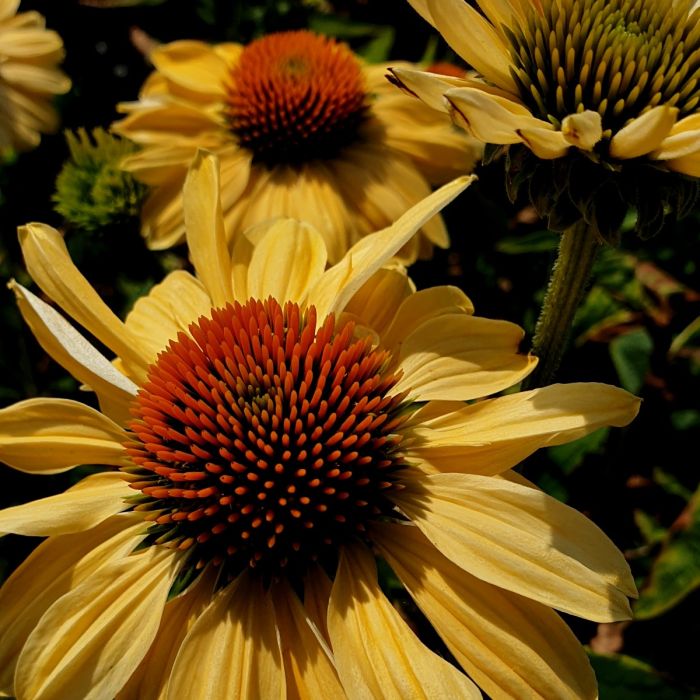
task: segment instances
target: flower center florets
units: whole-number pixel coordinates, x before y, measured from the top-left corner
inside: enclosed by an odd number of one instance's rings
[[[399,377],[387,370],[389,354],[373,347],[369,338],[355,338],[352,323],[337,328],[332,314],[318,327],[314,307],[304,312],[295,304],[281,305],[272,299],[231,304],[201,318],[158,356],[133,404],[132,441],[126,448],[136,467],[137,480],[130,485],[144,494],[138,507],[154,522],[150,540],[194,550],[196,564],[224,564],[232,575],[250,566],[267,575],[301,575],[312,561],[332,561],[339,545],[362,536],[368,521],[392,513],[393,507],[386,495],[399,486],[398,473],[404,467],[398,430],[405,414],[402,395],[390,395]]]
[[[253,42],[244,49],[232,71],[227,89],[225,112],[230,128],[241,146],[252,151],[256,160],[272,165],[285,163],[296,164],[319,158],[331,158],[357,138],[359,128],[366,116],[368,105],[364,79],[360,64],[348,47],[331,39],[319,36],[307,31],[295,31],[269,35]]]

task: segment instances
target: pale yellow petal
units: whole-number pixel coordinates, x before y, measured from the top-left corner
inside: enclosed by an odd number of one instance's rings
[[[662,142],[659,149],[651,153],[650,157],[659,160],[665,160],[679,158],[695,154],[700,150],[700,114],[692,114],[675,123],[669,134]]]
[[[385,597],[378,583],[374,559],[367,549],[359,547],[343,549],[330,600],[328,624],[338,674],[348,696],[354,700],[380,698],[390,700],[448,698],[481,698],[480,692],[464,674],[422,644],[398,612]]]
[[[137,340],[130,336],[122,321],[116,317],[73,263],[60,233],[54,229],[43,224],[33,223],[19,228],[19,238],[28,272],[41,289],[68,314],[136,370],[145,371],[147,361]]]
[[[450,112],[454,120],[481,141],[496,144],[514,144],[523,141],[517,131],[537,129],[554,130],[553,126],[547,122],[533,117],[527,108],[512,99],[488,93],[479,89],[470,87],[468,88],[455,88],[447,92],[445,96],[450,105]]]
[[[63,399],[38,398],[26,400],[0,410],[0,460],[18,470],[33,473],[49,474],[64,471],[80,464],[105,464],[123,466],[129,463],[123,445],[127,438],[125,431],[101,413],[81,403]]]
[[[461,569],[439,553],[415,526],[384,525],[373,529],[373,538],[383,555],[460,664],[490,697],[517,700],[528,698],[555,698],[563,700],[592,700],[597,697],[596,680],[583,648],[569,628],[553,610],[541,604],[484,582]]]
[[[159,46],[148,56],[158,71],[169,79],[193,91],[204,92],[224,98],[226,92],[226,82],[229,76],[230,68],[225,60],[217,54],[213,47],[203,42],[190,40],[181,40]]]
[[[219,162],[217,158],[204,151],[199,150],[191,166],[184,186],[183,197],[186,232],[188,246],[197,277],[204,285],[215,307],[222,307],[233,299],[231,264],[224,227],[220,196]]]
[[[332,312],[340,312],[354,295],[371,276],[375,272],[385,264],[425,223],[473,182],[474,176],[458,178],[439,189],[411,208],[392,225],[383,230],[367,236],[353,246],[340,262],[325,272],[309,291],[306,304],[315,305],[321,318]]]
[[[36,700],[64,700],[71,698],[86,700],[102,700],[113,697],[128,679],[147,651],[156,633],[171,584],[179,568],[181,553],[162,547],[150,547],[144,551],[107,565],[57,601],[50,607],[26,642],[19,659],[15,676],[16,696]]]
[[[676,121],[679,109],[666,105],[659,105],[649,110],[631,121],[613,136],[610,142],[609,153],[613,158],[628,159],[639,157],[656,150],[668,135]]]
[[[172,700],[229,700],[233,698],[244,700],[284,700],[286,693],[285,677],[275,620],[275,614],[270,593],[263,590],[261,583],[244,574],[217,595],[209,606],[199,617],[185,638],[175,661],[168,688],[167,699]]]
[[[46,538],[13,573],[5,582],[0,590],[0,690],[11,691],[15,668],[24,643],[48,608],[59,598],[83,582],[86,578],[109,562],[117,560],[129,553],[145,537],[146,525],[139,513],[125,513],[108,518],[89,530]]]
[[[177,596],[166,603],[156,637],[138,667],[122,690],[118,694],[116,700],[165,700],[169,678],[178,652],[186,635],[211,601],[216,575],[213,567],[209,567],[187,590],[184,594]]]
[[[688,155],[671,159],[664,162],[664,163],[670,170],[682,173],[689,176],[697,178],[700,177],[700,151]]]
[[[141,211],[141,232],[149,249],[154,250],[164,250],[185,241],[185,227],[182,191],[185,174],[177,170],[167,182],[151,190],[144,201]]]
[[[43,349],[77,379],[91,388],[97,394],[103,412],[118,423],[125,424],[131,417],[129,408],[137,391],[137,386],[119,371],[103,356],[58,313],[51,307],[19,284],[11,282],[10,287],[14,292],[20,312]]]
[[[582,150],[590,151],[599,142],[602,137],[602,120],[601,116],[598,112],[590,110],[586,110],[580,113],[569,115],[563,119],[561,130],[563,135],[568,142]]]
[[[518,348],[524,334],[521,328],[512,323],[472,316],[466,313],[453,313],[430,318],[416,327],[401,343],[396,365],[404,374],[395,388],[397,392],[408,391],[415,400],[468,400],[485,396],[500,391],[521,381],[535,367],[536,359],[530,356],[518,354]]]
[[[435,26],[446,41],[455,51],[489,81],[502,88],[517,94],[517,87],[510,73],[511,59],[506,45],[502,37],[490,23],[472,7],[462,0],[427,0],[427,6]]]
[[[622,389],[603,384],[580,383],[576,384],[560,384],[483,401],[454,410],[442,409],[441,402],[425,405],[412,419],[410,454],[429,463],[440,471],[490,475],[502,473],[542,447],[562,444],[582,437],[604,426],[625,426],[634,418],[639,410],[640,400]]]
[[[0,534],[11,533],[32,536],[49,536],[66,534],[89,529],[126,508],[125,498],[133,494],[120,472],[102,472],[87,477],[63,493],[0,510]]]
[[[393,77],[393,81],[403,89],[421,100],[435,110],[447,113],[448,109],[448,104],[444,96],[447,91],[456,87],[455,83],[459,84],[461,80],[438,74],[413,69],[393,67],[388,70]]]
[[[581,514],[540,491],[502,479],[477,475],[455,474],[440,474],[423,477],[393,499],[442,554],[466,571],[485,581],[571,614],[601,622],[608,622],[632,617],[627,596],[636,595],[636,589],[628,566],[621,553],[599,528]]]
[[[331,698],[341,700],[346,697],[334,666],[330,649],[326,642],[310,620],[296,594],[287,583],[279,583],[273,591],[273,597],[282,653],[287,678],[287,697],[303,700],[315,700],[321,698]]]
[[[517,133],[528,148],[539,158],[546,160],[556,159],[565,156],[571,145],[564,136],[562,132],[536,127],[538,128],[525,128],[517,129]]]
[[[0,0],[0,20],[5,20],[15,15],[19,6],[20,0]]]
[[[137,300],[125,320],[125,324],[131,333],[138,338],[148,353],[149,362],[154,362],[158,353],[166,348],[170,340],[176,339],[178,332],[187,331],[189,325],[197,320],[200,316],[209,314],[213,305],[211,299],[200,281],[184,270],[176,270],[165,277],[164,281],[154,286],[148,293]]]
[[[309,288],[315,284],[325,269],[327,259],[326,248],[322,235],[311,225],[292,219],[280,219],[269,226],[266,233],[254,248],[247,272],[247,293],[254,298],[263,299],[271,296],[281,303],[288,301],[301,302],[305,297]]]

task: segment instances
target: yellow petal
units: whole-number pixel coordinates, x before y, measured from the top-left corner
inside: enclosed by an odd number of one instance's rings
[[[166,276],[163,282],[154,286],[148,293],[137,300],[125,320],[125,324],[131,333],[138,338],[148,353],[149,362],[154,362],[158,353],[167,347],[170,340],[177,338],[178,332],[187,331],[189,325],[203,315],[208,315],[211,311],[213,304],[202,284],[187,271],[177,270]]]
[[[88,386],[96,392],[103,412],[118,423],[125,424],[131,417],[129,408],[137,391],[137,386],[120,372],[83,337],[58,313],[54,309],[17,283],[11,282],[9,286],[14,292],[20,312],[43,349],[77,379]]]
[[[311,568],[304,580],[304,608],[309,618],[320,632],[326,641],[330,640],[327,627],[328,606],[332,587],[332,582],[323,569],[319,565]]]
[[[662,142],[668,135],[676,120],[678,113],[678,108],[667,105],[659,105],[649,110],[631,121],[613,136],[610,142],[609,153],[613,158],[628,159],[639,157],[658,149]]]
[[[233,698],[244,700],[283,700],[286,696],[285,680],[273,606],[270,594],[262,589],[261,583],[244,574],[217,595],[209,606],[199,617],[184,640],[175,662],[170,679],[167,696],[168,700],[229,700]]]
[[[65,700],[70,697],[85,700],[100,700],[113,697],[128,679],[147,651],[156,633],[171,584],[179,568],[180,554],[163,547],[151,547],[140,553],[129,556],[106,566],[54,603],[45,614],[25,644],[19,659],[15,676],[15,689],[18,697],[36,700]]]
[[[183,179],[179,170],[173,172],[173,177],[161,185],[152,189],[144,201],[141,211],[141,232],[149,249],[154,250],[162,250],[181,243],[185,238],[184,208],[182,193]]]
[[[203,42],[188,40],[181,40],[159,46],[148,56],[158,71],[169,79],[191,90],[224,97],[226,92],[226,82],[229,76],[230,68],[227,64],[214,50],[211,46]]]
[[[424,477],[394,499],[443,555],[465,570],[483,580],[568,613],[601,622],[608,622],[632,617],[627,596],[636,595],[636,589],[627,564],[621,553],[599,528],[581,514],[540,491],[502,479],[477,475],[439,474]]]
[[[373,273],[384,265],[425,223],[473,182],[475,176],[465,176],[454,180],[439,189],[411,208],[392,225],[387,228],[365,237],[353,246],[340,262],[325,272],[308,293],[307,304],[316,306],[320,318],[332,312],[339,313]]]
[[[99,412],[83,404],[67,399],[28,399],[0,410],[0,460],[21,471],[46,474],[61,472],[81,464],[96,464],[125,465],[129,463],[123,445],[128,436],[120,427]]]
[[[338,674],[350,698],[379,698],[400,700],[426,698],[481,698],[480,692],[464,674],[422,644],[382,592],[377,580],[376,569],[371,553],[362,546],[342,551],[330,601],[328,624]]]
[[[183,196],[186,233],[188,246],[197,277],[204,284],[215,307],[222,307],[233,299],[231,263],[226,240],[220,197],[219,163],[217,158],[200,150],[190,168],[184,187]]]
[[[517,88],[509,70],[512,63],[508,49],[501,36],[485,18],[463,0],[427,0],[427,5],[435,26],[446,41],[458,54],[488,80],[499,87],[517,94]]]
[[[202,614],[212,598],[216,575],[210,566],[184,593],[168,601],[165,606],[157,634],[149,650],[127,683],[117,696],[117,700],[164,700],[171,671],[183,640],[198,618]]]
[[[296,594],[288,584],[278,584],[273,591],[275,611],[287,681],[287,696],[311,700],[319,698],[344,698],[345,694],[339,680],[333,663],[331,651],[321,635],[310,620]]]
[[[580,113],[569,115],[563,119],[561,131],[566,140],[571,144],[583,150],[590,151],[599,142],[602,137],[602,119],[600,113],[590,110],[586,110]]]
[[[247,281],[248,294],[261,300],[271,296],[281,303],[288,301],[299,302],[304,299],[308,290],[320,277],[325,269],[327,257],[325,244],[321,235],[312,225],[292,219],[281,219],[269,226],[266,234],[254,248],[248,268]]]
[[[388,72],[395,78],[391,81],[397,83],[401,88],[415,96],[435,110],[447,113],[447,102],[444,96],[447,91],[456,87],[455,83],[460,84],[454,79],[443,75],[412,69],[391,67]]]
[[[465,572],[439,553],[415,526],[383,525],[373,530],[373,538],[380,551],[462,667],[491,697],[518,700],[525,698],[555,698],[563,700],[592,700],[597,697],[596,680],[583,648],[569,628],[555,612],[546,606],[484,582]]]
[[[109,562],[117,560],[129,553],[145,535],[145,524],[140,514],[128,513],[111,517],[89,530],[48,538],[40,544],[3,585],[0,591],[0,688],[11,692],[15,667],[24,643],[48,608],[59,598],[81,583],[89,576]]]
[[[488,93],[476,88],[455,88],[447,92],[445,96],[450,105],[450,112],[457,123],[484,143],[503,144],[514,144],[523,141],[517,131],[537,129],[554,130],[552,125],[534,117],[525,107],[511,99]]]
[[[468,400],[492,394],[517,383],[531,372],[536,362],[535,358],[518,354],[518,348],[524,333],[517,325],[508,322],[481,318],[462,313],[456,313],[430,318],[415,328],[401,343],[397,366],[404,374],[395,388],[397,392],[408,390],[416,400]]]
[[[546,128],[526,128],[518,129],[517,133],[528,148],[539,158],[546,160],[555,159],[566,155],[571,145],[560,131],[553,131]]]
[[[408,0],[409,3],[413,8],[419,14],[427,21],[434,26],[434,22],[428,5],[428,0]]]
[[[560,384],[483,401],[451,411],[442,409],[441,402],[427,405],[412,417],[411,436],[415,438],[411,443],[410,454],[426,461],[441,471],[494,475],[509,469],[541,447],[563,444],[584,436],[604,426],[625,426],[634,418],[639,410],[640,400],[622,389],[603,384],[581,383],[577,384]],[[426,419],[421,419],[421,413],[426,414]]]
[[[40,499],[0,511],[0,534],[12,533],[33,536],[49,536],[71,533],[91,528],[125,508],[125,498],[133,494],[119,472],[104,472],[89,476],[61,494]]]
[[[107,306],[72,262],[62,237],[57,230],[43,224],[33,223],[19,228],[19,238],[28,272],[41,289],[67,313],[114,352],[125,362],[145,372],[147,362],[137,340],[131,337],[124,325]]]
[[[689,176],[697,178],[700,177],[700,152],[693,152],[695,153],[665,161],[666,167],[673,171],[682,173]]]
[[[20,0],[0,0],[0,20],[5,20],[15,15],[19,6]]]
[[[667,137],[663,140],[659,149],[651,154],[652,159],[663,160],[680,158],[694,154],[700,151],[700,114],[692,114],[675,123]]]

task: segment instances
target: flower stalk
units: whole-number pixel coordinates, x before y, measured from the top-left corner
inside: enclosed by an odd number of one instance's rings
[[[570,336],[574,316],[586,290],[591,274],[592,267],[600,247],[600,239],[595,227],[582,220],[564,231],[561,237],[557,259],[554,264],[548,286],[535,330],[531,351],[539,360],[537,368],[526,378],[522,389],[534,389],[551,383],[559,366]]]

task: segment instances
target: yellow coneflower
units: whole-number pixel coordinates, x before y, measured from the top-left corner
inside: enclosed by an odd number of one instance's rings
[[[62,40],[57,33],[46,29],[44,17],[35,11],[17,14],[19,0],[0,0],[0,153],[11,150],[24,151],[36,147],[40,141],[40,134],[54,132],[58,127],[58,117],[50,102],[55,95],[66,93],[72,84],[65,74],[57,68],[64,55]]]
[[[41,289],[118,356],[112,363],[98,353],[63,317],[22,286],[13,284],[21,310],[41,344],[99,397],[101,412],[78,402],[46,398],[26,400],[0,411],[0,458],[19,470],[51,474],[83,463],[115,466],[86,478],[64,493],[0,511],[0,531],[48,537],[0,589],[0,689],[21,698],[208,698],[479,698],[477,684],[494,697],[595,698],[596,682],[582,647],[553,608],[604,622],[627,617],[634,584],[622,555],[588,519],[525,482],[510,469],[537,448],[572,440],[604,425],[625,425],[636,415],[639,401],[622,390],[598,384],[571,384],[466,403],[509,387],[530,372],[536,360],[517,352],[523,331],[511,323],[475,317],[469,299],[454,287],[415,291],[403,268],[384,266],[422,225],[470,182],[466,178],[444,186],[385,230],[367,236],[327,271],[325,239],[310,225],[287,219],[260,225],[239,238],[232,256],[227,252],[215,162],[197,158],[183,193],[188,240],[196,275],[176,270],[137,303],[124,324],[111,313],[71,262],[59,233],[43,224],[28,224],[19,234],[28,270]],[[391,566],[452,653],[461,670],[425,647],[379,587],[375,556]]]
[[[112,126],[114,130],[144,147],[140,153],[126,160],[123,166],[153,188],[142,213],[142,231],[150,248],[163,249],[185,240],[181,195],[186,170],[199,146],[217,153],[222,167],[222,207],[229,240],[250,226],[281,215],[310,220],[325,237],[330,261],[336,263],[359,238],[390,223],[430,192],[430,184],[439,184],[470,170],[481,153],[481,146],[453,127],[445,115],[426,106],[411,108],[413,101],[385,81],[386,65],[365,65],[342,43],[303,30],[268,35],[245,46],[230,44],[212,46],[196,41],[180,41],[157,48],[150,57],[157,69],[144,85],[138,102],[119,105],[128,116]],[[434,244],[444,248],[449,241],[442,220],[436,216],[400,253],[405,262],[430,255]]]

